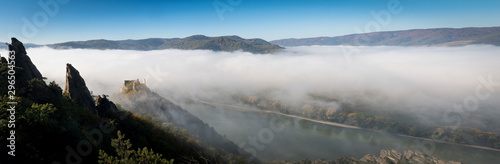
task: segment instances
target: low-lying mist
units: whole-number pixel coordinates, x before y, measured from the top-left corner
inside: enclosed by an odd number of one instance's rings
[[[487,99],[480,99],[477,112],[483,111],[498,115],[500,92],[500,47],[482,45],[461,47],[366,47],[324,46],[290,47],[281,52],[270,54],[252,54],[245,52],[217,52],[205,50],[169,50],[147,51],[71,49],[67,50],[57,50],[45,47],[28,49],[28,54],[41,73],[51,81],[55,81],[64,88],[65,78],[65,64],[70,63],[78,70],[94,94],[112,94],[120,91],[124,80],[133,79],[146,79],[147,84],[153,91],[170,98],[191,98],[224,103],[232,103],[231,95],[263,95],[290,104],[303,102],[320,103],[337,108],[341,107],[337,102],[325,101],[311,98],[311,95],[321,95],[342,101],[361,100],[379,110],[388,110],[409,111],[421,114],[422,118],[431,115],[441,114],[447,109],[452,108],[454,104],[463,104],[466,98],[478,94],[489,95]],[[491,86],[484,86],[480,79],[492,81]],[[355,53],[346,55],[345,50]]]

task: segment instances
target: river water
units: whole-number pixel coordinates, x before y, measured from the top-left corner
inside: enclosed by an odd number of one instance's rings
[[[214,106],[198,103],[184,104],[180,103],[182,107],[213,127],[218,132],[249,152],[253,152],[261,161],[267,162],[275,160],[293,160],[314,159],[337,159],[343,156],[349,156],[359,159],[365,155],[370,154],[378,156],[381,150],[386,149],[393,149],[402,152],[406,150],[416,150],[439,158],[468,163],[498,163],[500,160],[500,152],[444,143],[439,143],[363,129],[355,129],[323,124],[297,118],[293,118],[273,113],[253,112],[238,111],[221,106]]]

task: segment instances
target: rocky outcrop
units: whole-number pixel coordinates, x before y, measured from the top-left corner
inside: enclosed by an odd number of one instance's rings
[[[411,164],[421,163],[438,164],[460,164],[460,162],[446,161],[442,160],[432,156],[430,156],[426,154],[421,153],[409,150],[407,151],[405,151],[403,156],[401,160],[399,161],[404,162]]]
[[[362,161],[368,163],[377,163],[381,164],[383,163],[387,163],[387,161],[386,160],[370,154],[366,155],[358,161]]]
[[[402,158],[401,159],[402,155],[402,154],[395,150],[382,150],[380,153],[380,158],[378,159],[384,159],[390,163],[398,163]]]
[[[369,154],[360,159],[359,160],[351,157],[342,157],[338,159],[334,160],[328,160],[320,159],[312,161],[307,159],[300,161],[280,161],[279,162],[275,161],[270,163],[275,164],[461,164],[461,162],[457,162],[444,160],[425,154],[417,152],[410,150],[406,151],[402,154],[395,150],[381,150],[379,157]]]
[[[23,78],[27,78],[24,80],[30,80],[34,78],[38,79],[43,80],[43,78],[41,74],[34,64],[33,64],[31,60],[27,55],[27,53],[24,46],[22,42],[21,42],[15,38],[11,38],[12,43],[8,45],[9,49],[9,51],[14,51],[15,53],[15,66],[18,67],[22,68],[22,70]]]
[[[379,157],[374,156],[369,154],[360,159],[359,161],[362,162],[377,164],[461,164],[461,162],[448,161],[446,160],[441,159],[422,153],[410,150],[405,151],[403,154],[395,150],[381,150],[380,155]]]
[[[117,112],[119,111],[115,104],[112,102],[108,100],[106,95],[99,95],[96,100],[95,105],[96,109],[100,116],[103,116],[111,112]]]
[[[76,101],[76,103],[88,109],[94,114],[98,114],[97,109],[96,111],[95,103],[89,90],[86,85],[84,80],[80,75],[78,71],[70,64],[67,64],[66,71],[66,81],[64,93],[66,95],[71,99]]]
[[[125,80],[124,82],[124,86],[123,86],[121,91],[122,93],[137,92],[147,92],[147,93],[151,92],[149,88],[145,85],[145,80],[141,82],[138,78],[137,80]]]

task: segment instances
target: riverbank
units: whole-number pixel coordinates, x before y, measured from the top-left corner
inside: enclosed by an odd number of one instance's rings
[[[474,145],[462,144],[450,142],[445,141],[435,140],[428,138],[418,137],[400,134],[397,134],[385,132],[377,130],[364,128],[345,124],[338,123],[319,120],[314,119],[301,116],[293,115],[274,111],[254,109],[251,109],[247,107],[244,107],[213,102],[206,101],[194,99],[189,99],[206,105],[214,106],[217,107],[217,106],[221,107],[242,112],[251,112],[270,113],[297,119],[305,120],[326,125],[329,125],[339,127],[352,129],[356,129],[372,131],[376,132],[389,134],[409,138],[433,142],[438,143],[448,144],[467,147],[480,149],[500,152],[500,149],[498,149],[487,147]]]

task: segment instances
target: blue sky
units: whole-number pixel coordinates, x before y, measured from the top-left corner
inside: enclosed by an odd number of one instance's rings
[[[238,35],[244,38],[261,38],[268,40],[325,36],[336,36],[362,32],[401,30],[412,29],[450,27],[454,28],[469,27],[485,27],[500,26],[500,1],[495,0],[344,0],[194,0],[50,0],[17,0],[8,2],[4,1],[0,7],[0,39],[8,42],[12,36],[17,37],[26,42],[42,44],[68,41],[98,39],[122,40],[126,39],[163,38],[184,37],[197,34],[201,34],[209,36],[232,35]],[[385,13],[389,11],[388,4],[398,3],[402,10],[397,13],[390,13],[390,21],[382,17],[385,22],[378,21],[370,12]],[[57,12],[48,13],[39,2],[52,4],[56,1],[58,8]],[[51,4],[48,11],[55,11],[55,7]],[[219,5],[219,10],[214,6],[214,2]]]

